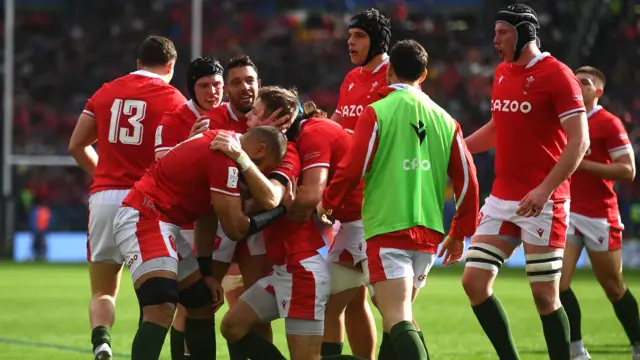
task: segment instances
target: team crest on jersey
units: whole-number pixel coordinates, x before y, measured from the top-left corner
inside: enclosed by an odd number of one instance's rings
[[[371,92],[373,92],[378,85],[378,84],[377,80],[376,82],[372,83],[372,87],[370,91]]]
[[[536,79],[532,76],[530,76],[526,78],[525,83],[524,89],[530,89],[532,85],[535,80]]]

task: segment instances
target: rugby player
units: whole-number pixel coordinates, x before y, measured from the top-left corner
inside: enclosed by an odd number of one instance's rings
[[[143,317],[132,345],[132,359],[158,359],[168,329],[173,319],[175,305],[178,301],[186,308],[185,337],[192,359],[215,359],[215,335],[214,312],[223,302],[222,289],[211,273],[211,257],[218,219],[226,234],[236,242],[262,229],[271,215],[280,213],[284,207],[280,206],[265,212],[244,215],[238,187],[239,177],[241,172],[255,198],[268,194],[267,180],[259,171],[277,166],[286,153],[286,138],[278,129],[271,127],[260,127],[238,137],[243,150],[237,165],[219,152],[209,151],[209,144],[220,131],[209,131],[181,143],[156,162],[134,186],[119,209],[113,226],[116,242],[130,269]],[[195,222],[194,238],[198,260],[194,257],[190,246],[180,233],[180,225]]]
[[[249,129],[246,116],[252,109],[256,100],[260,83],[257,67],[248,56],[242,55],[229,60],[225,66],[225,92],[230,100],[226,105],[215,108],[207,114],[210,129],[217,129],[228,130],[238,133],[244,133]],[[221,239],[213,254],[213,260],[214,276],[221,282],[227,273],[232,262],[237,261],[245,288],[249,287],[270,271],[271,267],[267,260],[266,255],[265,245],[261,234],[257,234],[243,242],[237,243],[231,240],[222,233],[219,233]],[[268,339],[272,338],[271,328],[266,324],[258,324],[256,330]],[[274,197],[269,199],[263,198],[269,202],[262,207],[274,207],[280,202],[280,197]],[[274,195],[278,187],[272,186],[271,190]]]
[[[562,275],[560,281],[560,299],[569,319],[570,327],[571,353],[572,359],[581,360],[591,359],[582,341],[580,306],[570,286],[575,267],[583,248],[587,249],[593,271],[613,306],[614,310],[630,341],[634,359],[640,359],[640,321],[637,301],[626,286],[622,274],[622,232],[624,227],[620,220],[620,214],[614,189],[615,181],[633,181],[635,174],[635,162],[634,153],[624,126],[620,120],[598,104],[599,100],[603,93],[606,79],[601,70],[588,66],[578,68],[575,72],[580,82],[589,124],[590,147],[575,173],[571,176],[571,210],[567,242],[563,258]]]
[[[317,251],[325,245],[319,229],[310,215],[303,221],[293,221],[287,218],[281,218],[263,231],[268,259],[274,264],[272,273],[261,279],[244,293],[236,304],[226,315],[222,324],[221,331],[229,343],[231,359],[261,358],[284,359],[284,357],[274,345],[251,331],[252,327],[259,323],[266,323],[281,317],[285,318],[285,324],[291,359],[316,359],[320,357],[324,317],[324,309],[329,293],[329,274],[326,262]],[[274,113],[278,112],[286,121],[280,124],[281,131],[286,131],[298,114],[298,95],[293,91],[277,87],[262,87],[259,92],[252,111],[247,114],[249,128],[271,122]],[[300,173],[300,161],[294,144],[290,142],[285,160],[268,176],[274,184],[284,190],[284,186],[295,182]],[[226,142],[232,138],[221,133],[213,143],[215,149],[218,142]],[[226,155],[236,159],[238,154],[231,152]]]
[[[115,214],[129,190],[154,160],[153,151],[153,136],[164,112],[183,104],[186,100],[179,91],[169,84],[173,76],[177,54],[174,44],[168,39],[158,36],[149,36],[140,46],[137,64],[138,70],[130,74],[103,85],[88,101],[77,123],[69,143],[69,151],[81,168],[95,177],[90,191],[87,251],[92,298],[88,309],[92,332],[91,338],[95,359],[110,359],[112,355],[110,330],[115,320],[115,299],[118,293],[121,271],[124,260],[113,239],[112,227]],[[97,141],[100,147],[99,158],[92,146]]]
[[[332,272],[332,294],[327,306],[322,354],[323,356],[341,354],[343,346],[345,325],[353,354],[370,360],[375,357],[376,331],[373,316],[367,300],[367,288],[363,285],[362,268],[361,263],[366,257],[366,249],[364,245],[364,234],[360,212],[360,204],[355,203],[349,218],[343,218],[344,222],[336,222],[334,226],[337,230],[327,256]],[[378,89],[386,85],[386,72],[389,60],[387,54],[391,36],[390,20],[374,8],[354,15],[349,24],[348,44],[351,61],[356,67],[348,73],[342,84],[337,108],[331,119],[339,123],[349,134],[353,134],[357,120],[366,106],[380,99]]]
[[[569,359],[569,327],[567,315],[559,299],[559,286],[569,210],[569,178],[582,159],[589,145],[586,114],[579,82],[568,67],[547,53],[542,53],[537,45],[539,24],[535,11],[527,5],[515,3],[498,12],[495,24],[494,46],[504,61],[496,68],[491,102],[492,120],[465,140],[471,153],[486,151],[495,146],[495,179],[491,193],[480,210],[478,228],[468,249],[462,283],[476,317],[501,359],[519,359],[504,309],[491,287],[500,268],[518,246],[523,245],[526,259],[526,271],[535,304],[541,320],[550,359]]]
[[[218,61],[207,57],[200,57],[191,62],[187,71],[187,90],[192,99],[174,110],[165,113],[155,135],[155,156],[157,160],[175,146],[191,137],[208,130],[208,125],[205,119],[196,122],[199,117],[215,107],[220,106],[223,96],[223,74],[224,70]],[[179,304],[170,332],[171,356],[172,360],[188,359],[188,349],[185,349],[184,340],[184,323],[187,311]],[[188,243],[193,247],[193,224],[183,224],[181,233]]]
[[[446,252],[444,264],[453,264],[461,260],[465,237],[471,235],[475,229],[478,206],[478,189],[474,163],[464,143],[460,127],[455,120],[420,90],[427,73],[427,51],[413,39],[397,42],[391,51],[387,77],[389,86],[381,90],[385,98],[366,107],[356,126],[352,148],[340,163],[317,208],[319,217],[344,205],[344,198],[364,179],[364,201],[362,209],[367,253],[367,275],[374,289],[378,307],[383,319],[384,336],[380,351],[380,359],[428,359],[428,354],[412,321],[412,304],[420,289],[425,286],[426,277],[435,260],[437,250],[444,237],[443,216],[447,176],[451,177],[457,201],[457,212],[439,256]],[[390,188],[388,184],[403,184]]]

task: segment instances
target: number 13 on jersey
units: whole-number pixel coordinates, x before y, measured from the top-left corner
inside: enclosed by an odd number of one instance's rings
[[[146,104],[144,101],[136,100],[131,100],[115,99],[110,109],[111,113],[108,140],[112,143],[117,143],[118,141],[123,144],[132,145],[139,145],[142,143],[143,135],[143,126],[141,122],[144,120],[146,109]],[[134,128],[132,130],[126,127],[121,127],[120,124],[121,115],[131,116],[128,120],[129,124]]]

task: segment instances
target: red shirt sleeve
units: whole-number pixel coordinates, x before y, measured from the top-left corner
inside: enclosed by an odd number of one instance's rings
[[[551,95],[551,99],[556,113],[561,122],[579,113],[586,111],[583,101],[582,93],[579,80],[575,76],[568,67],[563,64],[557,74],[553,74],[553,82],[549,84],[552,88]]]
[[[631,145],[628,135],[620,119],[613,117],[608,121],[605,127],[605,144],[611,158],[614,159],[629,152],[633,151]]]
[[[356,188],[360,183],[364,175],[369,169],[378,147],[378,132],[377,117],[375,111],[369,106],[367,106],[357,121],[351,147],[338,166],[330,184],[325,190],[323,194],[322,206],[326,209],[334,209],[339,207],[342,203],[344,198]],[[373,146],[369,145],[373,142]]]
[[[190,131],[190,129],[186,129],[187,131],[185,135],[184,123],[179,116],[178,108],[173,111],[165,112],[160,123],[160,124],[156,130],[155,139],[155,152],[162,151],[168,151],[183,141],[187,139]]]
[[[449,236],[458,240],[462,240],[466,237],[473,235],[477,226],[477,217],[479,210],[479,188],[477,178],[476,170],[471,153],[467,149],[461,129],[459,124],[458,124],[452,145],[448,170],[448,175],[452,182],[456,203],[456,213],[449,232]]]
[[[90,116],[94,118],[96,117],[95,113],[96,113],[95,107],[99,97],[104,88],[109,84],[105,83],[101,88],[97,90],[87,102],[83,110],[83,113]]]
[[[285,177],[287,180],[291,181],[292,178],[299,176],[300,172],[300,162],[299,158],[298,153],[293,143],[288,143],[287,152],[285,156],[276,169],[272,170],[270,174],[279,174]]]
[[[235,163],[221,152],[212,152],[211,161],[206,165],[208,169],[208,175],[210,187],[210,191],[221,193],[226,195],[239,197],[240,195],[239,187],[240,175],[240,171]]]
[[[296,144],[301,164],[301,172],[314,167],[325,167],[329,169],[332,150],[330,142],[325,139],[319,138],[313,134],[307,133],[302,133],[300,137],[297,139]]]

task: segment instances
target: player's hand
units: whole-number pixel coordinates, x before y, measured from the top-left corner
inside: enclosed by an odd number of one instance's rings
[[[438,258],[442,257],[444,254],[443,265],[452,265],[458,263],[462,258],[463,253],[464,249],[464,242],[454,238],[447,236],[442,244],[441,248],[438,254]]]
[[[324,209],[324,208],[321,203],[319,203],[316,208],[317,212],[317,215],[321,222],[326,225],[333,225],[333,222],[328,218],[332,213],[332,209]]]
[[[298,191],[297,179],[294,176],[287,184],[282,201],[282,205],[284,205],[287,210],[289,210],[294,202],[296,198]]]
[[[283,110],[283,108],[281,107],[277,109],[267,118],[263,118],[258,124],[258,126],[270,126],[279,127],[287,123],[291,118],[291,114],[286,115],[279,117],[278,116]]]
[[[210,149],[214,151],[220,151],[230,158],[235,161],[241,155],[243,151],[240,142],[233,136],[229,134],[224,132],[220,132],[213,140],[210,145]]]
[[[211,292],[213,304],[212,305],[214,313],[224,304],[224,291],[221,285],[211,276],[205,276],[203,278],[206,284],[209,288]]]
[[[350,135],[354,135],[354,130],[349,129],[345,129],[346,132]]]
[[[540,186],[538,186],[523,197],[519,204],[519,207],[516,212],[517,215],[527,217],[535,217],[539,216],[544,207],[549,200],[552,193],[544,189]]]
[[[210,119],[206,116],[199,116],[196,120],[190,132],[189,137],[190,138],[197,135],[209,130],[209,125]]]

